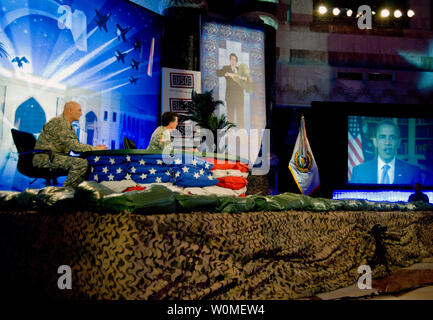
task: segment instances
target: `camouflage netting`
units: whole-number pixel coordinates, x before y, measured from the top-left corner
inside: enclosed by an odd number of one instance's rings
[[[117,194],[96,184],[83,183],[77,191],[61,188],[29,189],[22,193],[0,192],[0,274],[2,286],[8,292],[31,296],[46,296],[58,298],[133,299],[283,299],[306,297],[354,284],[359,276],[356,269],[363,264],[372,265],[374,277],[386,276],[384,263],[370,263],[375,260],[376,243],[371,231],[373,226],[379,224],[387,228],[383,242],[387,251],[386,259],[391,271],[420,261],[424,258],[433,256],[433,220],[432,207],[420,204],[380,203],[353,200],[337,201],[318,199],[287,193],[272,197],[254,196],[244,198],[188,196],[174,193],[161,186],[155,186],[150,190]],[[69,265],[72,270],[72,290],[59,290],[57,268],[61,265]]]

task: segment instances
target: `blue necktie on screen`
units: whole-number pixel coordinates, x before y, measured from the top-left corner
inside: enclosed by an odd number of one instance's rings
[[[382,167],[382,169],[381,184],[388,184],[390,183],[390,179],[388,173],[389,168],[390,170],[390,166],[386,164]]]

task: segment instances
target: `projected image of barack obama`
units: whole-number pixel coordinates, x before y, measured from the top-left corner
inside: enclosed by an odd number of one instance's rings
[[[377,124],[373,141],[377,151],[377,157],[354,167],[352,177],[349,183],[368,184],[391,184],[406,185],[421,181],[420,171],[418,167],[407,162],[397,159],[397,152],[401,142],[400,137],[400,129],[395,123],[389,120],[384,120]]]

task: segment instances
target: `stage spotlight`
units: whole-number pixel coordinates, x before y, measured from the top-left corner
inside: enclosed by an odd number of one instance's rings
[[[381,9],[381,15],[384,19],[385,18],[389,17],[390,13],[391,12],[387,9],[383,9],[382,11]]]
[[[319,14],[323,15],[326,14],[327,10],[328,9],[324,6],[319,6],[318,10]]]
[[[348,17],[351,17],[353,13],[354,12],[350,9],[348,9],[346,13]]]
[[[402,12],[399,10],[395,10],[394,13],[394,17],[396,18],[400,18],[402,16]]]
[[[372,15],[376,15],[376,12],[374,11],[372,11]]]
[[[338,8],[334,8],[332,12],[334,16],[338,16],[340,13],[340,9]]]
[[[410,11],[409,9],[407,13],[408,17],[412,18],[410,17],[412,17],[416,14],[415,13],[414,11],[410,9]]]

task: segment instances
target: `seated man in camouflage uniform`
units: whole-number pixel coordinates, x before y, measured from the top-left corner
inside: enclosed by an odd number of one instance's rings
[[[81,144],[78,140],[75,132],[71,125],[73,121],[78,121],[82,114],[81,105],[75,102],[71,101],[65,104],[63,114],[50,120],[45,124],[35,145],[35,149],[48,150],[52,152],[53,156],[51,163],[51,168],[55,170],[68,170],[68,175],[64,183],[64,187],[70,187],[74,188],[83,181],[88,167],[88,163],[86,159],[75,157],[70,157],[69,153],[71,150],[76,153],[95,150],[105,150],[107,146],[99,145],[95,147],[85,144]],[[50,164],[49,154],[36,154],[33,159],[33,164],[35,167],[48,168]]]
[[[156,128],[151,137],[148,147],[145,151],[155,151],[164,150],[165,146],[171,148],[171,140],[170,131],[177,128],[178,122],[178,116],[173,112],[164,112],[161,119],[161,123],[162,125]]]

